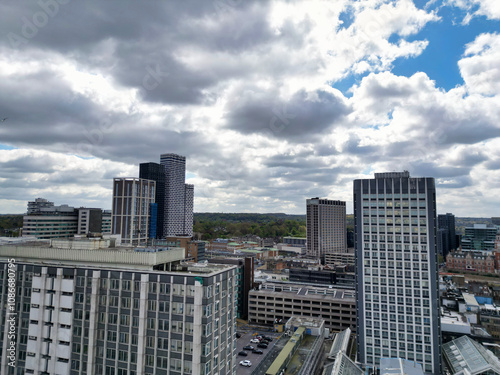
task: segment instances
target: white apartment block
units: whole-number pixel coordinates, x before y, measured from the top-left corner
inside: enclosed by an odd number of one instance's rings
[[[14,339],[8,337],[6,309],[0,310],[0,344],[1,352],[0,373],[8,375],[13,374],[97,374],[116,375],[165,374],[177,375],[214,374],[235,375],[237,362],[235,344],[237,280],[237,266],[224,265],[183,263],[184,248],[166,248],[161,251],[120,249],[81,250],[27,244],[15,246],[0,246],[0,280],[2,287],[0,302],[5,306],[8,297],[7,286],[8,259],[15,258],[17,267],[15,276],[17,319]],[[15,367],[9,366],[6,353],[12,340],[15,340]]]
[[[421,363],[426,374],[441,374],[441,347],[436,240],[436,201],[434,178],[413,178],[406,172],[376,173],[374,179],[354,180],[354,215],[355,221],[357,337],[358,361],[369,366],[380,367],[380,358],[400,358]]]

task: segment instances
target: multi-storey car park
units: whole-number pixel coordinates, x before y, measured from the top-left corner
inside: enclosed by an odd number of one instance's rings
[[[325,327],[336,332],[349,328],[355,331],[355,294],[353,290],[334,289],[329,287],[271,283],[265,283],[257,290],[249,291],[249,322],[264,325],[272,325],[278,321],[286,322],[291,316],[321,318],[325,320]]]

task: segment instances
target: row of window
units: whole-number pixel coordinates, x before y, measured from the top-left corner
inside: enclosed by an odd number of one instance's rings
[[[427,202],[424,200],[418,200],[420,201],[414,200],[395,201],[389,200],[386,201],[382,200],[374,200],[370,201],[366,200],[363,200],[362,205],[364,207],[391,207],[398,208],[403,207],[403,208],[412,206],[410,208],[425,207]]]

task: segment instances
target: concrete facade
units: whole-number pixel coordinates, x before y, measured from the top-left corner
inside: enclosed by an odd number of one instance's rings
[[[16,258],[15,288],[21,292],[16,296],[19,315],[15,341],[16,355],[15,368],[7,365],[7,355],[1,355],[0,373],[5,374],[135,374],[234,374],[236,370],[235,320],[236,266],[181,264],[183,249],[172,249],[159,252],[116,251],[117,257],[110,255],[113,250],[96,250],[88,251],[46,248],[58,260],[39,252],[39,247],[24,249],[20,246],[0,246],[0,279],[3,289],[0,298],[2,305],[7,303],[7,285],[8,259]],[[0,312],[0,346],[5,354],[8,347],[5,309]],[[74,257],[82,257],[82,266],[75,265]],[[124,253],[135,257],[130,264]],[[107,259],[110,263],[98,260]]]
[[[284,322],[294,316],[308,318],[308,317],[325,319],[325,327],[336,332],[349,328],[355,331],[355,292],[351,291],[320,287],[306,286],[298,284],[291,284],[265,283],[257,290],[249,291],[249,322],[266,325],[273,325],[276,319],[280,319]]]
[[[177,236],[193,236],[193,211],[194,189],[194,185],[185,184],[186,162],[186,157],[170,153],[160,155],[160,164],[164,167],[165,175],[165,181],[163,235],[164,237]]]
[[[411,178],[409,172],[404,172],[376,173],[374,179],[354,180],[354,220],[357,278],[356,282],[357,338],[358,360],[370,366],[379,366],[381,357],[401,358],[421,363],[426,374],[441,374],[441,341],[438,273],[436,243],[436,200],[434,178]]]
[[[306,201],[307,248],[307,255],[319,259],[324,262],[325,254],[329,253],[338,252],[342,253],[347,251],[346,227],[346,209],[345,202],[318,198],[311,198]]]
[[[120,234],[122,243],[125,244],[136,245],[146,243],[149,237],[149,224],[150,204],[155,202],[155,192],[156,186],[154,181],[137,178],[114,178],[113,183],[112,222],[112,234]]]

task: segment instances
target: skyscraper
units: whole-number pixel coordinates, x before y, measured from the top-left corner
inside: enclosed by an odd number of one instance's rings
[[[139,178],[144,179],[152,180],[156,182],[156,187],[155,202],[157,205],[156,236],[156,238],[163,238],[164,214],[165,181],[165,171],[164,166],[157,163],[150,162],[146,163],[141,163],[139,166]]]
[[[121,234],[122,239],[122,243],[136,245],[146,242],[149,237],[150,211],[151,203],[155,203],[155,181],[137,178],[114,178],[113,185],[112,220],[112,234]]]
[[[346,235],[346,206],[345,202],[318,198],[312,198],[306,200],[307,238],[307,255],[320,259],[324,263],[325,254],[337,252],[346,252],[347,248]]]
[[[168,154],[161,154],[160,163],[164,167],[165,179],[164,210],[163,219],[163,237],[176,236],[193,236],[193,210],[194,186],[185,184],[186,157],[170,153]]]
[[[426,373],[441,374],[441,340],[440,333],[437,256],[435,239],[436,233],[436,208],[435,185],[433,178],[411,178],[409,172],[376,173],[374,179],[354,180],[354,213],[355,223],[357,340],[358,360],[368,366],[379,366],[381,357],[397,357],[421,363]]]
[[[456,249],[457,247],[455,225],[455,217],[452,213],[442,214],[438,215],[438,229],[445,229],[446,231],[445,235],[446,239],[443,243],[443,256],[445,257],[451,251]]]

